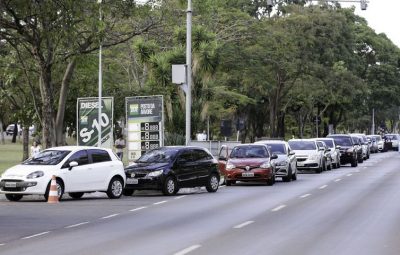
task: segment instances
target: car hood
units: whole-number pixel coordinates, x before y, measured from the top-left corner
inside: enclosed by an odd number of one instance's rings
[[[125,168],[126,173],[127,172],[144,171],[149,172],[163,168],[167,167],[170,163],[134,163],[129,166]]]
[[[228,161],[236,166],[258,166],[266,162],[268,162],[271,160],[268,158],[235,158],[231,159],[228,159],[230,160]]]
[[[55,165],[27,165],[19,164],[8,169],[3,173],[2,178],[21,178],[26,176],[33,172],[38,171],[44,171],[45,173],[52,169],[54,169]]]
[[[296,156],[298,157],[305,156],[309,156],[315,154],[317,154],[317,151],[315,150],[292,150],[294,151]]]

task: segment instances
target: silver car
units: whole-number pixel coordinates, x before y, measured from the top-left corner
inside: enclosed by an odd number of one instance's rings
[[[340,146],[336,145],[336,144],[333,138],[318,138],[315,140],[324,142],[330,149],[329,153],[330,153],[332,160],[332,167],[335,168],[340,168]]]
[[[278,140],[265,140],[256,142],[256,144],[262,144],[266,145],[270,150],[272,154],[276,154],[279,158],[275,159],[276,169],[276,177],[282,177],[282,181],[289,182],[293,180],[297,180],[297,160],[294,151],[292,151],[289,145],[286,141]]]

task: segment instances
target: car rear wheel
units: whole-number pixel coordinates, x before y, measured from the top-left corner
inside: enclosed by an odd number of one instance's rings
[[[211,174],[208,179],[208,181],[206,187],[207,191],[210,192],[216,192],[218,190],[219,184],[219,179],[217,175],[215,174]]]
[[[135,191],[134,189],[123,189],[123,195],[126,196],[132,196]]]
[[[177,183],[175,179],[171,176],[168,176],[165,180],[164,184],[163,185],[162,191],[164,195],[170,196],[176,194],[177,187]]]
[[[18,201],[22,199],[23,195],[15,194],[5,194],[5,197],[10,201]]]
[[[355,158],[354,156],[351,163],[351,167],[357,167],[358,163],[356,156]]]
[[[107,196],[111,199],[117,199],[121,197],[122,196],[123,188],[123,181],[121,178],[117,177],[113,177],[110,182],[106,194],[107,192]]]
[[[74,193],[69,193],[69,196],[74,199],[78,199],[83,198],[81,197],[85,194],[82,192],[72,192]]]

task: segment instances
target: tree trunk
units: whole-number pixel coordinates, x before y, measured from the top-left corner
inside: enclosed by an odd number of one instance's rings
[[[41,69],[41,73],[40,86],[40,90],[43,104],[42,107],[42,137],[44,148],[48,148],[53,147],[56,145],[54,137],[54,96],[52,92],[51,85],[51,68],[47,66]]]
[[[0,133],[1,137],[1,142],[4,146],[5,142],[4,131],[3,127],[3,123],[1,119],[0,120],[0,129],[1,135]]]
[[[29,156],[29,127],[28,125],[24,125],[22,132],[23,142],[23,154],[22,161],[26,160]]]
[[[14,128],[13,132],[12,141],[10,142],[15,143],[16,143],[16,139],[18,132],[18,128],[17,123],[14,123]]]
[[[68,91],[71,79],[74,71],[75,65],[76,64],[75,59],[72,59],[68,64],[66,71],[65,71],[61,86],[60,95],[58,105],[58,110],[55,123],[56,145],[57,146],[65,145],[65,139],[63,139],[64,133],[64,122],[66,103]]]

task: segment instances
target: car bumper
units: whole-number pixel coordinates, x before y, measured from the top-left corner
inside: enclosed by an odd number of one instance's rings
[[[275,172],[276,177],[284,177],[288,176],[288,166],[276,166],[276,174]]]
[[[126,181],[125,189],[132,190],[161,190],[162,188],[163,178],[159,177],[133,178],[128,177],[127,176]]]
[[[0,180],[0,193],[3,194],[11,194],[32,195],[36,194],[40,195],[44,195],[46,191],[47,187],[47,183],[45,183],[42,181],[32,180],[10,179],[4,179]]]
[[[297,169],[299,170],[312,169],[316,169],[320,168],[320,165],[319,160],[310,160],[308,159],[304,161],[297,161]]]
[[[233,181],[265,181],[269,180],[273,177],[273,173],[272,169],[254,169],[250,171],[246,171],[241,169],[236,169],[235,167],[235,169],[227,171],[225,176],[226,180]]]

